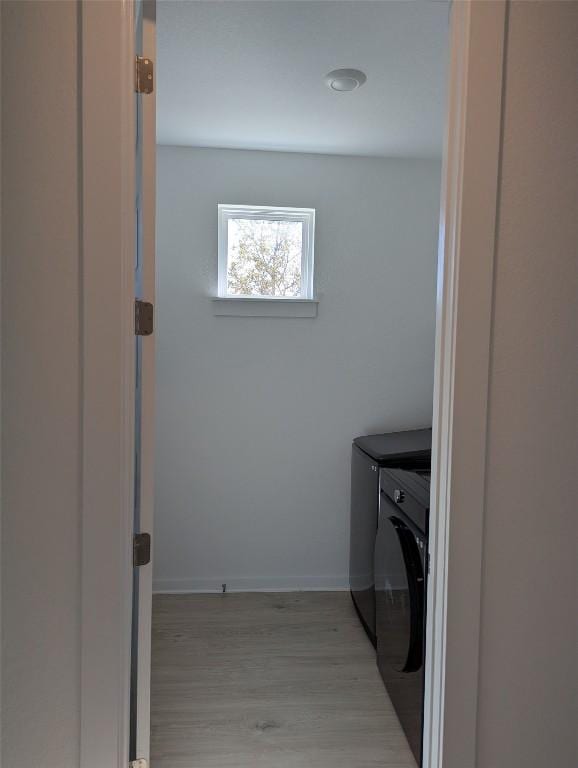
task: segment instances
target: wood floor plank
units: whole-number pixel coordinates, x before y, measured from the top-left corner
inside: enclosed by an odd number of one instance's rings
[[[416,768],[414,760],[378,672],[373,649],[362,630],[347,593],[233,593],[222,595],[155,595],[153,602],[153,627],[151,705],[151,768]]]

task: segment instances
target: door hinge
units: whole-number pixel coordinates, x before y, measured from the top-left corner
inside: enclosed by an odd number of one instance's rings
[[[145,758],[141,758],[139,759],[133,760],[129,762],[129,768],[148,768],[148,762]]]
[[[133,540],[133,566],[138,567],[146,565],[151,561],[151,537],[149,533],[139,533],[134,535]]]
[[[149,94],[153,92],[154,84],[154,65],[152,60],[146,57],[136,56],[135,77],[135,91],[140,94]]]
[[[139,336],[147,336],[152,334],[154,329],[154,307],[152,303],[136,299],[135,302],[135,334]]]

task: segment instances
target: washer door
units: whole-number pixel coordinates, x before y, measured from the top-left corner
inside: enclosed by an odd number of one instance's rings
[[[379,665],[398,673],[411,673],[421,669],[423,662],[424,602],[424,576],[420,554],[414,533],[403,520],[397,509],[385,495],[381,496],[381,509],[375,553],[376,573],[378,655]]]
[[[424,686],[424,618],[425,614],[424,573],[420,551],[416,538],[417,532],[413,530],[405,516],[383,492],[380,501],[380,513],[375,556],[376,568],[377,659],[378,667],[417,762],[421,766]]]

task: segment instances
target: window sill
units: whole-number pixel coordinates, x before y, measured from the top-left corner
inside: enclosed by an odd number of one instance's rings
[[[318,309],[318,301],[313,299],[277,299],[234,297],[218,297],[212,299],[213,314],[217,316],[231,316],[301,318],[316,318]]]

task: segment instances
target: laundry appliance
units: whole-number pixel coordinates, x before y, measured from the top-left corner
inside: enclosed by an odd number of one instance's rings
[[[386,469],[380,471],[380,498],[377,535],[375,545],[376,632],[378,667],[418,765],[422,765],[422,746],[424,691],[426,601],[427,578],[429,569],[428,536],[430,496],[430,472]]]
[[[350,568],[350,590],[357,613],[372,643],[377,645],[376,628],[376,610],[374,564],[374,554],[378,522],[378,513],[380,500],[379,479],[380,469],[385,467],[412,470],[429,470],[431,461],[431,428],[357,437],[353,442],[351,464]]]

